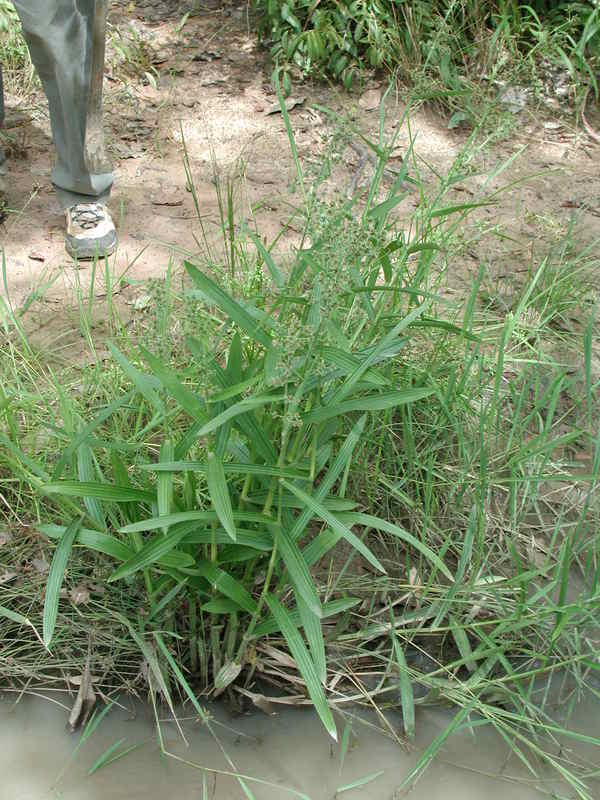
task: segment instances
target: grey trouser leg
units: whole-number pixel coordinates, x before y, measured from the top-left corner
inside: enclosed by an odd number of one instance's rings
[[[56,164],[52,177],[61,203],[65,209],[77,203],[105,199],[109,194],[113,179],[113,172],[92,173],[88,168],[84,153],[84,146],[91,76],[93,17],[96,0],[13,0],[21,21],[32,59],[42,82],[49,104],[50,118],[56,153]]]
[[[0,63],[0,130],[3,127],[5,114],[4,109],[4,101],[3,84],[2,67]],[[0,184],[2,184],[7,171],[5,154],[0,140]],[[4,189],[3,185],[0,185],[0,191]]]

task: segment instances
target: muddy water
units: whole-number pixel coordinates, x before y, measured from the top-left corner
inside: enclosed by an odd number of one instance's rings
[[[78,738],[66,730],[67,709],[56,703],[66,698],[54,694],[51,700],[25,696],[15,708],[13,694],[0,698],[0,800],[205,800],[236,800],[245,796],[237,780],[219,771],[209,774],[171,758],[160,757],[151,708],[130,703],[123,709],[113,709],[90,739],[74,754]],[[396,790],[430,742],[438,736],[451,720],[451,713],[441,709],[418,710],[418,737],[408,751],[363,722],[354,721],[352,739],[341,769],[339,745],[332,745],[311,711],[286,710],[270,719],[261,714],[232,718],[219,708],[212,711],[220,740],[240,772],[271,784],[247,781],[256,799],[274,800],[297,796],[290,789],[303,793],[313,800],[331,800],[336,797],[366,800],[395,800],[405,795]],[[506,744],[487,727],[460,731],[453,735],[410,793],[411,800],[531,800],[545,796],[574,797],[572,788],[557,785],[549,772],[546,780],[535,780],[514,756],[509,756]],[[218,746],[205,727],[189,719],[183,726],[189,745],[183,744],[172,722],[161,725],[166,748],[185,760],[218,771],[231,770]],[[596,737],[600,731],[600,703],[580,703],[569,720],[569,727]],[[88,776],[88,770],[110,746],[123,738],[120,749],[139,744],[130,754]],[[600,760],[600,752],[570,743],[563,756],[585,758],[591,770]],[[378,773],[382,773],[359,787],[340,792],[341,788]],[[591,785],[591,797],[600,797],[600,782]]]

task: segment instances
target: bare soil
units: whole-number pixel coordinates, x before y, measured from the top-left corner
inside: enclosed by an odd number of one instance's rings
[[[217,187],[232,186],[237,226],[246,225],[270,241],[283,232],[278,246],[284,250],[298,244],[299,234],[290,220],[299,198],[294,185],[295,172],[282,115],[273,110],[277,100],[272,87],[267,52],[258,45],[245,4],[207,2],[181,26],[188,3],[161,0],[113,1],[105,85],[106,134],[117,177],[110,205],[119,229],[119,250],[109,259],[111,292],[123,316],[135,314],[148,279],[161,279],[170,261],[174,265],[210,246],[222,253],[221,221]],[[502,303],[510,302],[519,274],[528,271],[538,255],[575,223],[581,244],[600,235],[600,145],[571,123],[527,108],[518,115],[499,115],[499,125],[511,125],[509,136],[494,135],[464,163],[465,178],[455,183],[448,199],[468,203],[507,185],[494,204],[475,213],[466,246],[449,278],[448,293],[463,292],[484,260]],[[0,243],[6,256],[8,292],[13,309],[21,308],[35,291],[37,301],[29,306],[29,324],[44,343],[60,345],[79,336],[71,312],[79,298],[106,297],[106,274],[83,263],[76,268],[64,251],[62,215],[50,180],[53,158],[47,111],[42,93],[32,98],[7,97],[10,136],[14,139],[8,214],[0,227]],[[353,94],[312,82],[294,87],[295,106],[290,113],[300,157],[307,169],[316,168],[334,133],[335,121],[316,106],[325,107],[351,120],[354,128],[375,141],[378,134],[377,102],[385,82],[372,75]],[[426,185],[436,186],[436,173],[446,174],[467,143],[468,130],[449,130],[445,119],[422,107],[400,126],[390,167],[398,168],[412,136],[416,163]],[[363,161],[358,134],[344,148],[327,184],[342,194],[366,185],[372,165]],[[392,135],[406,111],[399,92],[387,104],[386,135]],[[184,140],[200,207],[199,218],[187,181],[184,166]],[[419,204],[419,195],[412,191],[397,212],[406,216]],[[518,152],[511,165],[491,181],[485,177]],[[477,226],[499,234],[473,240]]]

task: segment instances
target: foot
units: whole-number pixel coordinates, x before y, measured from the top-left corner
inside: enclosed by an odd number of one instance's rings
[[[65,239],[65,246],[68,253],[74,258],[80,260],[85,259],[102,258],[111,254],[116,246],[116,230],[107,206],[102,203],[81,203],[68,208],[66,212],[67,229]]]

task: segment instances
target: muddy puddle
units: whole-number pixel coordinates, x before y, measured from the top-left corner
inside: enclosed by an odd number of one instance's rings
[[[183,800],[235,800],[247,796],[240,786],[218,745],[205,726],[190,718],[181,723],[189,745],[185,746],[172,721],[161,725],[166,750],[188,763],[160,755],[151,707],[126,701],[123,708],[113,708],[90,738],[76,751],[79,735],[67,732],[68,711],[59,704],[68,699],[54,693],[51,698],[25,697],[15,706],[15,694],[5,694],[0,700],[0,797],[4,800]],[[398,800],[406,794],[398,788],[417,763],[427,746],[439,736],[453,718],[452,711],[439,708],[418,709],[416,742],[404,748],[377,730],[377,717],[353,717],[351,739],[342,764],[340,745],[330,741],[312,711],[284,710],[272,718],[259,713],[231,718],[220,706],[211,710],[217,735],[239,773],[258,780],[246,780],[256,800],[305,796],[315,800],[330,800],[337,797],[370,800]],[[556,774],[540,766],[537,780],[514,755],[510,755],[507,744],[487,726],[459,729],[449,738],[435,760],[408,794],[412,800],[505,800],[530,800],[541,797],[575,798],[575,789],[556,781]],[[574,760],[586,765],[588,775],[599,768],[600,753],[585,743],[571,741],[555,744],[553,753],[564,767]],[[567,728],[592,736],[598,736],[600,703],[590,698],[571,709]],[[88,775],[88,771],[110,747],[117,753],[137,744],[126,756]],[[600,782],[590,782],[590,797],[600,797]],[[400,726],[401,717],[390,715],[390,724]],[[568,711],[566,703],[556,717]],[[214,771],[205,773],[200,766]]]

